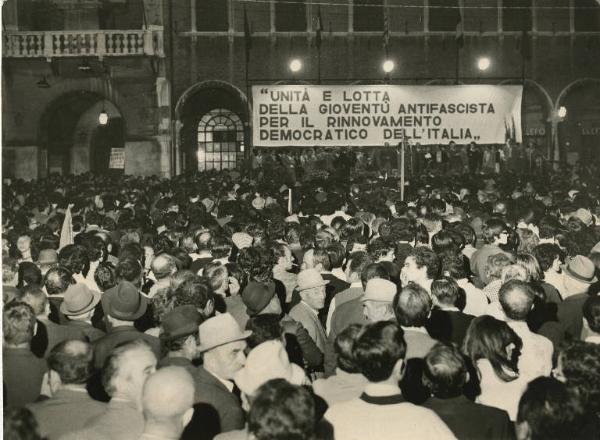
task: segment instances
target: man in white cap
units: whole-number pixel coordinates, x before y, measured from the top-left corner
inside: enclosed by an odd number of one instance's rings
[[[252,349],[248,356],[245,366],[236,373],[235,378],[235,382],[241,391],[242,405],[245,410],[249,411],[251,405],[254,397],[258,389],[267,382],[273,379],[284,379],[294,385],[305,385],[310,383],[305,375],[304,370],[297,365],[290,362],[286,350],[281,341],[277,340],[269,340],[258,345]],[[246,430],[240,430],[223,433],[216,437],[216,440],[230,440],[247,439],[248,437]]]
[[[368,281],[366,286],[365,293],[361,300],[363,304],[363,312],[367,321],[372,322],[395,320],[395,317],[392,302],[397,291],[396,285],[392,282],[388,280],[375,278]]]
[[[319,319],[318,314],[325,304],[326,291],[325,287],[328,283],[316,269],[306,269],[298,274],[297,282],[298,282],[297,290],[302,300],[290,310],[289,316],[302,325],[307,331],[321,352],[325,351],[327,339],[324,329]]]
[[[246,341],[251,332],[242,330],[230,314],[224,313],[207,320],[199,326],[200,344],[199,350],[203,355],[203,365],[198,368],[195,375],[196,391],[195,403],[205,405],[197,405],[192,422],[188,426],[185,432],[202,432],[202,438],[213,437],[221,432],[243,429],[245,421],[240,399],[234,392],[235,385],[233,381],[235,374],[244,366],[246,359],[244,352]]]

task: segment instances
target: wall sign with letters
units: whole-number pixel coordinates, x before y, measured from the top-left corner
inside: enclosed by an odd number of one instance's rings
[[[414,143],[418,142],[423,145],[446,144],[451,141],[462,145],[473,141],[483,144],[502,144],[509,138],[522,143],[521,110],[522,86],[465,85],[449,86],[398,86],[394,85],[344,86],[265,85],[252,87],[253,105],[253,142],[256,147],[321,146],[381,146],[385,144],[397,144],[405,137]]]

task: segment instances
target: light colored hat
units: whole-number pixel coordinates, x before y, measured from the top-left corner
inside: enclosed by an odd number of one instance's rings
[[[210,212],[213,208],[215,204],[215,202],[209,198],[205,198],[201,200],[201,202],[205,207],[207,212]]]
[[[586,226],[590,226],[593,224],[594,220],[592,213],[587,209],[583,208],[578,208],[574,215],[574,217],[575,217],[582,221]]]
[[[233,234],[232,235],[232,241],[235,246],[240,250],[246,248],[251,247],[253,240],[252,236],[244,232],[237,232]]]
[[[580,282],[584,283],[591,284],[597,281],[597,277],[595,275],[595,267],[593,262],[588,258],[581,255],[577,255],[569,260],[565,266],[563,266],[563,272],[568,276]]]
[[[374,278],[368,281],[365,289],[365,293],[361,300],[362,301],[392,302],[395,295],[397,291],[396,285],[392,282],[388,280],[378,278]]]
[[[69,286],[65,292],[63,301],[60,306],[60,311],[67,316],[80,315],[90,311],[90,310],[94,309],[101,299],[101,294],[99,292],[91,290],[85,283],[78,283]]]
[[[234,380],[236,384],[242,392],[249,396],[253,395],[260,386],[272,379],[284,379],[295,385],[301,385],[309,383],[303,370],[297,365],[290,363],[288,356],[281,341],[275,340],[270,340],[258,345],[249,353],[244,367],[236,373]]]
[[[262,210],[265,207],[266,201],[265,199],[259,196],[257,196],[251,203],[254,208],[258,210]]]
[[[253,333],[250,331],[242,331],[239,325],[230,313],[225,313],[216,316],[205,321],[199,326],[200,345],[199,350],[202,352],[207,351],[222,345],[237,341],[243,340],[249,337]]]
[[[315,269],[310,268],[300,272],[297,277],[297,290],[301,291],[313,288],[328,285],[329,281],[323,279],[320,273]]]

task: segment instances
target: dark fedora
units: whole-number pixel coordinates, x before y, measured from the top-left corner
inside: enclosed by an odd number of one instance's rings
[[[137,287],[128,281],[121,281],[118,285],[106,291],[102,296],[102,307],[105,314],[117,319],[127,321],[133,321],[143,316],[147,308],[147,301],[145,297],[141,295]]]
[[[597,281],[597,277],[595,275],[595,267],[593,262],[588,258],[581,255],[577,255],[569,260],[564,267],[565,274],[574,279],[581,282],[591,284]]]
[[[248,315],[251,316],[255,315],[262,311],[269,303],[275,294],[275,283],[266,283],[250,281],[244,289],[241,295],[243,303],[246,305]]]
[[[161,339],[166,340],[172,340],[184,336],[198,334],[199,326],[203,320],[202,316],[193,305],[183,305],[175,308],[164,315],[161,321],[162,330],[160,336]]]

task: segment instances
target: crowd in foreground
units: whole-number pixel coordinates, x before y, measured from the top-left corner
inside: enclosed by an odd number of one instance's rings
[[[3,183],[3,364],[4,436],[11,439],[87,440],[124,439],[415,439],[600,439],[600,261],[600,193],[596,177],[585,168],[531,175],[467,173],[450,178],[430,175],[412,177],[403,202],[398,181],[382,174],[352,171],[342,160],[334,174],[290,181],[288,174],[227,171],[190,174],[171,179],[93,176],[53,176],[40,181]]]

